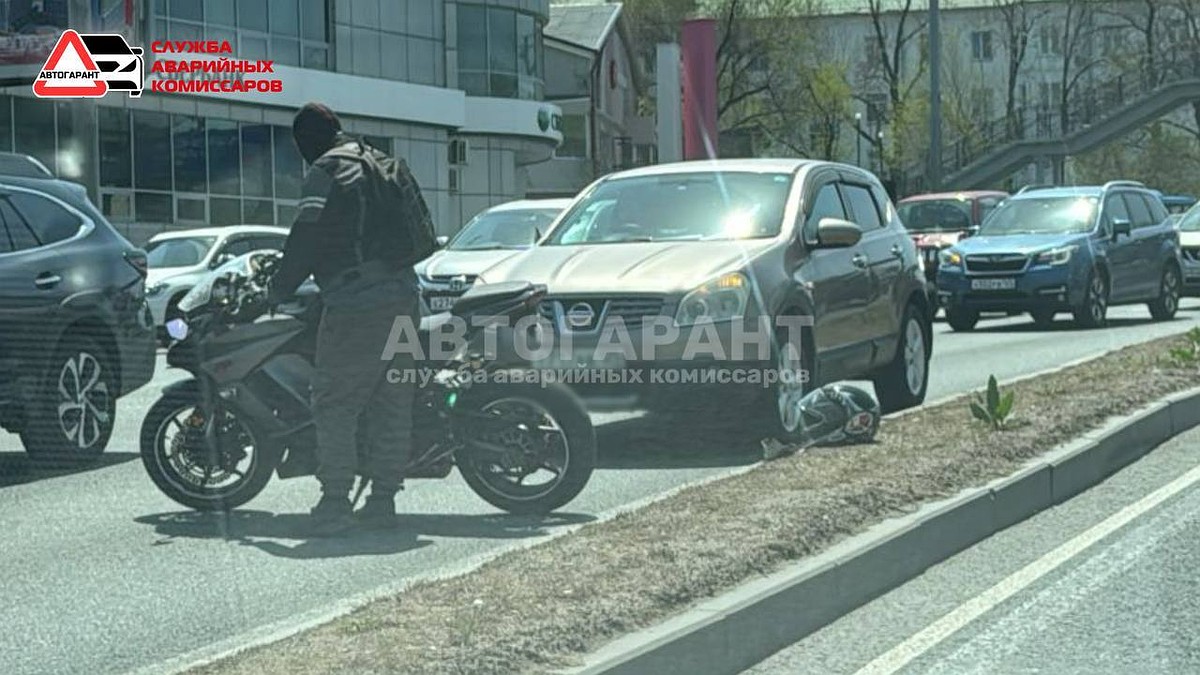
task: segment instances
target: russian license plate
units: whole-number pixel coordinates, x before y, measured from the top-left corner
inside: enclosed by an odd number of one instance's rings
[[[452,307],[457,299],[457,296],[430,296],[429,301],[430,309],[436,312],[449,311]]]
[[[1016,278],[986,278],[984,279],[971,279],[971,286],[972,290],[983,290],[987,291],[1008,290],[1013,290],[1016,286]]]

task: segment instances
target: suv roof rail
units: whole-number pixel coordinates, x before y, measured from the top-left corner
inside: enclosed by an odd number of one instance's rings
[[[1102,189],[1106,191],[1111,188],[1120,187],[1147,188],[1143,182],[1128,180],[1113,180],[1115,181],[1110,181],[1104,184]]]
[[[30,155],[22,153],[6,152],[0,152],[0,175],[34,178],[55,179],[54,175],[41,161]]]
[[[1038,190],[1052,189],[1058,186],[1050,184],[1031,184],[1022,187],[1015,193],[1019,195],[1028,192]]]

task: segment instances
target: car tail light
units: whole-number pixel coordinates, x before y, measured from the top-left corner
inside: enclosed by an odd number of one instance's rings
[[[127,263],[131,265],[139,274],[144,280],[148,275],[148,264],[147,255],[145,251],[141,249],[135,249],[125,252],[124,257]]]

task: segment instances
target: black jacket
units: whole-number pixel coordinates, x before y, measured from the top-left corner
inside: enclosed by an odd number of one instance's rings
[[[313,163],[304,182],[297,215],[286,242],[280,266],[271,283],[270,298],[273,303],[286,300],[311,273],[319,286],[325,287],[342,273],[358,265],[361,261],[357,248],[361,243],[359,234],[369,210],[369,178],[361,162],[325,153]],[[334,147],[359,141],[341,133]]]

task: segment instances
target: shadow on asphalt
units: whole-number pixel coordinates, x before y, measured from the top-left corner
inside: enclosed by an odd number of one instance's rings
[[[981,333],[1037,333],[1060,332],[1090,332],[1095,329],[1084,329],[1076,327],[1070,319],[1065,316],[1058,319],[1048,328],[1039,327],[1031,321],[1021,323],[990,326],[982,321],[970,332]],[[1112,318],[1107,321],[1106,328],[1120,328],[1140,326],[1152,323],[1169,323],[1181,321],[1178,317],[1167,322],[1156,322],[1148,316],[1144,319],[1130,318]]]
[[[593,522],[595,518],[586,514],[558,513],[543,517],[498,514],[476,515],[401,514],[399,527],[387,531],[352,529],[336,537],[316,538],[310,536],[310,520],[308,514],[281,514],[252,510],[236,510],[225,514],[188,511],[161,513],[134,518],[135,522],[153,526],[156,534],[163,536],[154,545],[169,545],[176,539],[222,539],[254,547],[278,557],[302,559],[398,554],[433,544],[431,540],[418,538],[423,535],[433,537],[491,539],[521,539],[548,535],[551,528]]]
[[[91,471],[135,460],[140,456],[136,453],[110,452],[102,455],[96,460],[73,466],[60,466],[48,465],[33,459],[22,452],[0,452],[0,488],[9,487],[59,477]]]
[[[597,469],[672,469],[733,467],[751,464],[763,458],[759,440],[751,439],[745,430],[731,428],[739,425],[722,424],[717,420],[694,415],[650,413],[642,417],[607,424],[597,428],[598,459]]]

